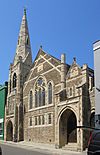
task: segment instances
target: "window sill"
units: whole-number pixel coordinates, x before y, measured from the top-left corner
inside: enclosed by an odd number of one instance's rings
[[[29,128],[33,128],[33,126],[29,126]]]
[[[50,104],[43,106],[39,107],[35,107],[32,109],[27,110],[29,111],[29,112],[40,109],[44,109],[45,108],[54,106],[54,104]]]
[[[27,128],[33,128],[46,127],[53,126],[53,124],[46,124],[42,125],[38,125],[30,126]]]
[[[10,114],[6,116],[7,118],[12,117],[14,117],[14,114]]]

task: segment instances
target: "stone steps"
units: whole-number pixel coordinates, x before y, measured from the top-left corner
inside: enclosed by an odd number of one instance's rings
[[[69,143],[62,147],[63,151],[64,150],[77,151],[78,151],[78,148],[77,143]]]

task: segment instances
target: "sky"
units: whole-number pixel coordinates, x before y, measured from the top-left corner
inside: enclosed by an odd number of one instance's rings
[[[57,58],[60,59],[61,54],[64,53],[66,54],[66,63],[71,65],[74,57],[76,57],[77,63],[81,66],[84,64],[88,64],[89,67],[93,69],[94,68],[93,59],[93,43],[98,40],[100,40],[100,0],[0,0],[0,84],[4,84],[8,80],[9,74],[9,67],[11,62],[12,64],[15,55],[18,37],[19,32],[22,18],[23,14],[24,6],[27,10],[27,15],[28,25],[31,43],[33,62],[35,58],[41,45],[43,46],[43,50]]]

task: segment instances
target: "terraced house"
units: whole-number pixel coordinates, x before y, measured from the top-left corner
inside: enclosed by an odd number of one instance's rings
[[[32,55],[26,14],[26,10],[24,10],[24,13],[19,34],[16,52],[13,62],[10,66],[9,74],[7,102],[5,112],[5,140],[20,141],[22,140],[43,143],[47,143],[54,144],[56,148],[63,147],[70,150],[81,150],[85,149],[86,145],[86,140],[88,136],[82,129],[75,128],[78,126],[87,125],[93,125],[94,113],[95,109],[94,102],[94,71],[85,64],[83,66],[79,66],[76,61],[76,58],[74,58],[72,64],[70,65],[66,63],[66,58],[65,54],[61,54],[61,59],[57,59],[43,50],[41,46],[34,61],[32,63]]]

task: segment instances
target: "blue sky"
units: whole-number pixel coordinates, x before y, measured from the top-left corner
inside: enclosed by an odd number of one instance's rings
[[[0,59],[1,57],[0,64],[0,84],[4,84],[4,82],[8,80],[9,68],[10,63],[12,63],[16,50],[17,41],[21,22],[23,14],[23,8],[26,7],[27,9],[27,14],[28,24],[31,42],[33,59],[34,60],[39,49],[40,45],[42,45],[44,50],[50,54],[60,59],[61,53],[66,53],[66,63],[71,64],[73,60],[73,57],[76,57],[77,63],[81,66],[86,63],[89,67],[93,68],[93,51],[92,46],[95,41],[100,39],[100,0],[0,0]]]

